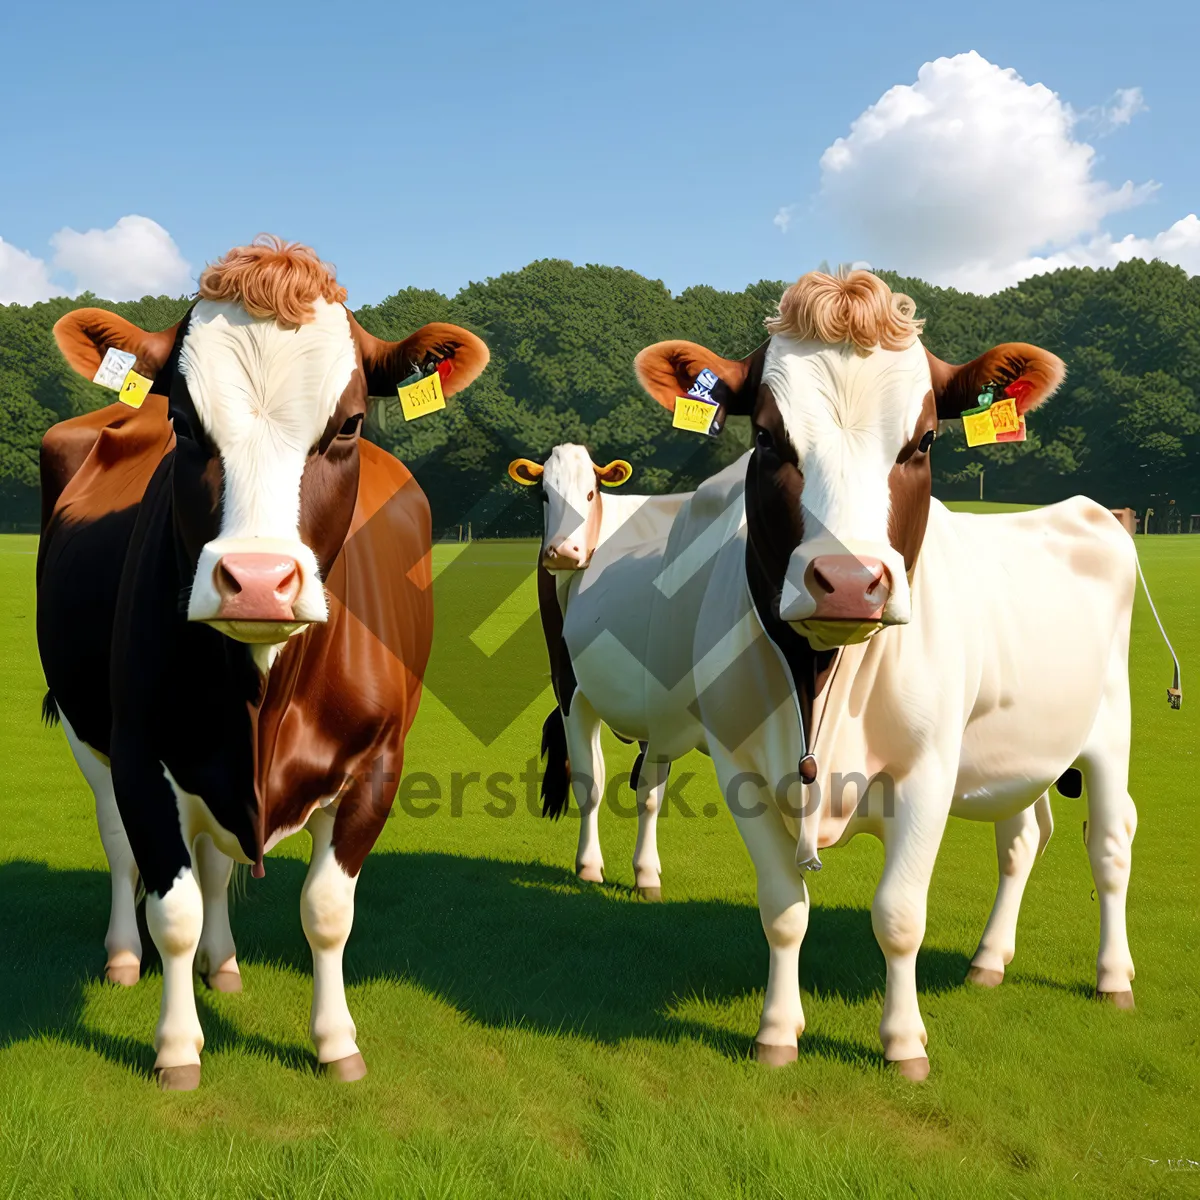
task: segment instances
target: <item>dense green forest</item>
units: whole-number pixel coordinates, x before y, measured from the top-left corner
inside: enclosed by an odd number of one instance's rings
[[[368,434],[410,464],[431,498],[436,528],[443,533],[470,521],[476,534],[512,535],[540,528],[540,504],[505,478],[512,456],[543,457],[557,441],[584,442],[598,462],[621,456],[635,464],[633,490],[684,490],[740,453],[749,440],[745,422],[733,420],[718,440],[671,431],[669,415],[641,393],[632,373],[632,357],[647,344],[674,336],[701,342],[730,357],[743,356],[764,339],[763,320],[772,310],[786,283],[765,280],[735,294],[697,285],[674,297],[663,284],[628,270],[545,260],[461,290],[454,298],[412,287],[355,313],[366,328],[380,336],[398,339],[429,320],[452,320],[481,334],[492,350],[492,364],[479,381],[438,414],[406,426],[394,400],[377,407]],[[924,342],[948,361],[966,361],[999,341],[1036,342],[1064,358],[1070,373],[1057,398],[1031,418],[1027,443],[967,450],[959,426],[945,427],[934,454],[935,492],[944,498],[978,497],[996,500],[1048,502],[1082,491],[1106,504],[1165,514],[1172,499],[1186,521],[1200,506],[1200,279],[1160,262],[1131,261],[1112,270],[1070,269],[1036,277],[994,296],[980,297],[881,272],[893,288],[912,295],[927,323]],[[29,306],[0,306],[0,521],[8,529],[36,524],[37,442],[50,423],[108,401],[112,394],[74,376],[59,356],[50,333],[55,320],[74,306],[101,305],[153,330],[179,319],[190,301],[160,297],[115,305],[86,295]]]

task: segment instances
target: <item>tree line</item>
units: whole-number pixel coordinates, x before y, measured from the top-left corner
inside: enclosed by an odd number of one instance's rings
[[[366,330],[396,340],[429,320],[453,321],[479,333],[493,352],[488,371],[440,413],[406,424],[395,399],[374,405],[367,435],[410,464],[431,499],[436,530],[442,535],[470,522],[475,535],[515,536],[540,530],[541,505],[506,478],[512,457],[542,458],[559,441],[585,443],[599,464],[620,456],[635,465],[631,491],[686,490],[740,454],[750,444],[747,422],[732,419],[719,439],[707,439],[671,430],[670,416],[641,392],[632,373],[632,358],[647,344],[670,337],[698,341],[729,357],[742,357],[764,340],[763,321],[772,311],[787,282],[762,280],[738,293],[694,286],[675,296],[663,284],[625,269],[546,260],[463,288],[454,296],[409,287],[355,314]],[[965,362],[1000,341],[1027,341],[1043,346],[1066,360],[1069,376],[1057,396],[1030,419],[1028,441],[968,450],[957,422],[945,425],[933,456],[935,494],[948,499],[978,497],[1002,501],[1051,502],[1082,491],[1109,506],[1182,512],[1182,528],[1200,508],[1200,279],[1161,262],[1133,260],[1108,271],[1076,267],[1042,275],[985,298],[880,271],[892,288],[911,295],[927,322],[924,343],[946,361]],[[36,527],[38,443],[51,423],[108,402],[113,394],[77,377],[61,359],[50,333],[55,320],[75,306],[110,308],[147,329],[162,329],[181,318],[191,301],[161,297],[114,304],[87,294],[28,306],[0,306],[0,520],[6,528]]]

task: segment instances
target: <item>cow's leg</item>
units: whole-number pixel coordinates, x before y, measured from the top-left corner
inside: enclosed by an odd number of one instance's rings
[[[885,1059],[911,1080],[922,1080],[928,1075],[927,1035],[919,1010],[916,976],[916,958],[925,933],[928,889],[949,809],[949,795],[939,801],[939,793],[948,789],[927,786],[896,797],[893,818],[882,822],[886,864],[872,904],[872,926],[886,962],[886,987],[880,1031]]]
[[[66,718],[62,717],[63,729],[73,755],[95,798],[98,830],[109,866],[111,891],[110,914],[105,944],[107,954],[106,977],[110,982],[129,987],[139,980],[142,949],[136,914],[138,868],[117,807],[110,768],[107,763],[77,737]]]
[[[1135,806],[1127,791],[1116,782],[1101,781],[1101,777],[1109,773],[1104,767],[1085,769],[1088,793],[1087,847],[1100,910],[1100,943],[1097,964],[1097,996],[1123,1008],[1133,1008],[1132,981],[1135,973],[1126,929],[1126,901],[1131,865],[1131,850],[1137,822]]]
[[[147,895],[146,909],[147,925],[162,959],[163,983],[160,1017],[155,1037],[156,1056],[155,1071],[163,1090],[190,1090],[198,1086],[200,1078],[200,1055],[204,1039],[196,1008],[193,977],[194,961],[202,930],[204,911],[202,896],[192,866],[185,866],[161,896],[151,892]]]
[[[571,786],[580,814],[581,823],[575,868],[579,879],[602,883],[604,866],[599,837],[599,814],[605,788],[605,763],[601,746],[601,721],[587,698],[577,692],[572,699],[571,710],[564,721],[570,766]]]
[[[994,825],[999,874],[995,903],[967,975],[969,981],[984,986],[996,986],[1003,980],[1005,968],[1014,956],[1018,918],[1023,892],[1035,861],[1044,844],[1036,807],[1032,805],[1015,815]],[[1036,804],[1049,806],[1048,796],[1044,793]]]
[[[302,924],[313,955],[313,999],[310,1030],[321,1068],[343,1081],[354,1081],[366,1075],[366,1066],[356,1043],[356,1028],[346,1002],[343,977],[343,953],[353,924],[356,877],[346,873],[335,857],[333,842],[335,810],[319,808],[310,815],[307,827],[312,837],[312,855],[301,897]]]
[[[744,777],[718,767],[730,810],[755,867],[760,918],[769,948],[768,979],[760,1023],[753,1048],[758,1061],[770,1066],[782,1066],[797,1060],[799,1035],[803,1033],[805,1022],[799,987],[799,953],[808,926],[809,898],[803,874],[795,863],[795,842],[788,832],[769,789],[744,781],[733,792],[725,780],[741,781]]]
[[[241,992],[242,984],[229,917],[228,888],[233,868],[233,860],[218,849],[207,834],[201,834],[196,841],[195,856],[203,902],[203,926],[196,958],[196,969],[212,990],[224,992]]]
[[[1097,964],[1097,995],[1121,1008],[1132,1008],[1134,968],[1126,928],[1126,900],[1131,867],[1132,844],[1137,826],[1136,809],[1128,791],[1128,770],[1131,734],[1128,674],[1128,648],[1125,639],[1117,639],[1110,661],[1104,698],[1086,746],[1076,765],[1083,771],[1089,812],[1085,836],[1100,912],[1100,940]]]
[[[638,809],[638,831],[633,860],[636,889],[640,895],[649,900],[661,900],[661,865],[657,851],[656,830],[658,816],[670,769],[670,762],[652,760],[648,751],[642,758],[636,792]]]

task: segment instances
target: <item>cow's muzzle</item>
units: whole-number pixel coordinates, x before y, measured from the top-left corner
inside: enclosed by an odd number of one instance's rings
[[[891,547],[862,544],[850,547],[830,537],[803,543],[793,552],[782,586],[779,615],[810,641],[814,648],[823,649],[860,642],[887,625],[906,623],[910,618],[911,597],[903,560]]]
[[[244,552],[222,554],[213,571],[213,586],[218,598],[217,612],[205,622],[235,640],[250,643],[279,643],[308,623],[296,617],[295,606],[302,584],[302,569],[297,559],[284,554]]]
[[[285,622],[295,621],[293,606],[300,592],[301,572],[299,563],[292,557],[265,553],[229,553],[221,557],[214,571],[214,585],[221,602],[216,619]]]
[[[549,571],[575,571],[585,569],[590,561],[590,555],[581,543],[565,541],[556,545],[548,545],[543,552],[542,565]]]
[[[280,644],[309,625],[328,620],[328,608],[317,562],[310,548],[301,541],[285,538],[231,536],[219,538],[206,544],[201,551],[188,595],[187,620],[206,624],[237,641],[259,644]]]
[[[850,554],[825,554],[812,559],[808,569],[809,591],[815,601],[815,607],[808,619],[816,621],[840,620],[858,622],[881,621],[891,587],[890,573],[881,559]]]

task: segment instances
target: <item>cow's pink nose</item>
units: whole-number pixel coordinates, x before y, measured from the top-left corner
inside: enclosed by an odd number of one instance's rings
[[[816,556],[810,564],[811,592],[817,605],[810,619],[816,620],[881,621],[890,588],[890,574],[882,561],[877,558],[841,554]]]
[[[221,556],[214,573],[214,583],[221,601],[217,620],[274,621],[294,621],[293,605],[299,594],[301,586],[300,565],[295,559],[283,555],[259,553],[231,553]]]
[[[543,558],[543,565],[549,570],[566,570],[581,569],[586,565],[587,557],[579,543],[570,543],[564,542],[554,546],[547,546]]]

